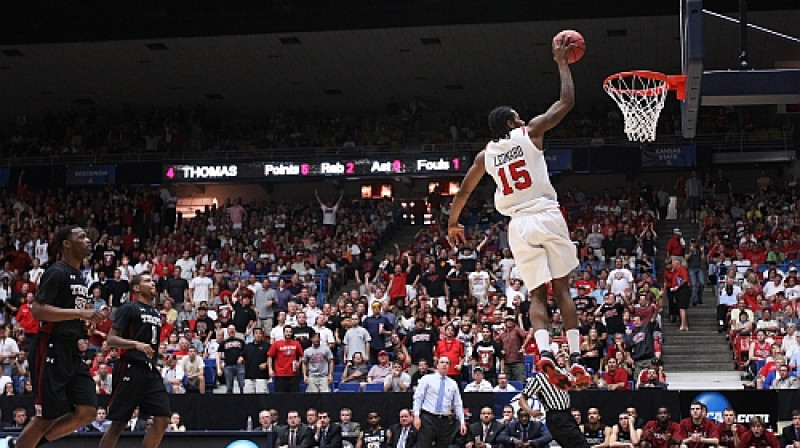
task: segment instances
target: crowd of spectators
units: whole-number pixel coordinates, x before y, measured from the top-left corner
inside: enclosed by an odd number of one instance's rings
[[[489,137],[485,113],[477,110],[459,110],[440,114],[439,124],[426,117],[426,105],[417,98],[403,103],[393,98],[388,101],[384,111],[359,113],[353,112],[274,112],[256,117],[239,117],[225,116],[202,107],[192,109],[172,108],[137,109],[129,107],[114,112],[93,108],[77,109],[63,113],[50,113],[42,118],[19,115],[16,120],[0,127],[0,155],[7,157],[65,154],[113,155],[138,151],[154,152],[217,152],[227,150],[314,148],[340,148],[399,147],[409,143],[437,144],[485,143]],[[755,135],[759,130],[792,128],[791,119],[781,123],[774,114],[761,109],[728,107],[724,108],[701,108],[698,132],[707,135]],[[616,105],[607,104],[571,114],[552,134],[551,138],[590,140],[592,145],[624,140],[622,116]],[[668,103],[660,118],[657,133],[662,136],[675,136],[680,128],[680,110],[676,104]],[[520,113],[522,117],[541,112],[521,105]]]

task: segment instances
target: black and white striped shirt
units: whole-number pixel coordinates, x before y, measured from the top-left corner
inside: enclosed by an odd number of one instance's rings
[[[559,389],[548,381],[546,375],[535,373],[532,377],[528,378],[522,393],[525,397],[531,397],[536,396],[540,401],[545,411],[556,410],[569,410],[571,406],[570,396],[568,392]]]

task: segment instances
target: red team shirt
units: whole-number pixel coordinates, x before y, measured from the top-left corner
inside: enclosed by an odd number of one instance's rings
[[[739,448],[748,448],[752,447],[759,448],[780,448],[780,441],[771,431],[764,430],[760,437],[756,437],[749,429],[742,437],[740,440]]]
[[[654,420],[647,423],[643,429],[643,440],[651,443],[653,448],[669,448],[671,439],[681,441],[686,437],[678,423],[670,421],[665,429],[660,427],[658,422]]]
[[[719,445],[729,448],[738,448],[734,444],[733,432],[730,427],[723,423],[719,423],[717,427],[717,432],[719,439]],[[737,432],[737,436],[740,441],[744,435],[747,431],[746,425],[741,424],[736,424]]]
[[[699,433],[702,438],[718,438],[717,425],[714,421],[707,418],[703,418],[700,424],[696,424],[691,417],[681,420],[680,424],[680,428],[683,433],[685,438],[689,437],[695,433]],[[706,444],[698,442],[697,443],[689,441],[686,445],[690,448],[700,448],[705,446]]]
[[[303,356],[303,349],[299,342],[295,340],[284,340],[274,342],[271,346],[268,352],[268,356],[274,359],[273,368],[276,377],[292,377],[297,375],[297,361]]]

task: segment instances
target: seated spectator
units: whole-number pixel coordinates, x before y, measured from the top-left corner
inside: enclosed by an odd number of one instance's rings
[[[636,418],[626,411],[624,411],[618,414],[618,423],[613,425],[609,442],[609,448],[633,448],[639,445],[642,433],[641,429],[636,428],[635,423]]]
[[[392,364],[392,373],[384,379],[384,391],[389,392],[406,392],[410,391],[411,383],[411,378],[407,373],[403,371],[403,367],[402,362],[396,360]]]
[[[170,418],[170,422],[166,430],[168,432],[185,432],[186,428],[182,421],[180,414],[177,412],[173,412]]]
[[[25,408],[17,408],[13,410],[12,416],[11,429],[22,429],[27,425],[28,421],[27,412]]]
[[[609,390],[630,390],[628,373],[623,369],[618,368],[617,360],[614,358],[608,359],[607,370],[601,375],[606,384],[606,388]]]
[[[762,309],[760,315],[760,316],[756,322],[756,329],[765,331],[767,336],[776,336],[779,332],[779,325],[777,321],[772,318],[772,313],[770,309]]]
[[[794,376],[790,370],[789,366],[785,365],[780,365],[777,369],[777,376],[774,380],[770,386],[770,389],[778,390],[781,389],[800,389],[800,380]]]
[[[756,330],[756,339],[751,342],[749,346],[747,372],[751,378],[755,378],[757,374],[758,362],[761,361],[766,361],[771,354],[771,344],[766,341],[766,334],[764,330]]]
[[[189,347],[188,351],[188,355],[183,357],[180,361],[180,365],[186,379],[186,387],[187,391],[197,391],[201,394],[205,394],[205,384],[206,382],[204,372],[205,365],[203,359],[197,355],[197,351],[195,347]]]
[[[497,384],[492,391],[499,392],[518,392],[516,388],[512,385],[509,382],[507,374],[503,373],[499,373],[497,377]]]
[[[384,350],[382,350],[377,353],[378,363],[372,366],[367,375],[367,382],[372,383],[379,383],[383,384],[385,379],[391,375],[392,371],[392,367],[388,353]]]
[[[166,364],[162,373],[164,383],[168,393],[173,394],[180,394],[184,393],[183,382],[184,375],[180,365],[178,365],[177,358],[173,355],[169,355],[166,361]]]
[[[497,438],[498,443],[508,446],[519,446],[524,447],[543,448],[548,446],[552,440],[552,437],[546,426],[542,422],[536,421],[531,421],[530,415],[521,408],[517,413],[517,419],[507,422],[501,430]]]
[[[716,310],[716,314],[718,323],[718,332],[723,333],[728,326],[727,316],[731,309],[737,305],[738,298],[741,293],[741,288],[737,285],[735,285],[733,279],[727,278],[724,287],[720,288],[718,303]]]
[[[744,433],[740,440],[740,447],[765,447],[780,448],[780,441],[772,432],[766,430],[763,419],[759,416],[753,416],[750,420],[750,430]]]
[[[484,378],[483,368],[479,366],[475,366],[473,369],[473,378],[474,380],[465,387],[464,392],[492,392],[493,390],[492,386],[490,382]]]
[[[111,422],[106,418],[107,412],[104,407],[98,407],[96,413],[96,418],[90,424],[86,426],[86,432],[106,432]]]
[[[341,378],[341,382],[366,382],[369,370],[367,364],[366,364],[361,352],[355,352],[352,357],[352,360],[348,361]]]

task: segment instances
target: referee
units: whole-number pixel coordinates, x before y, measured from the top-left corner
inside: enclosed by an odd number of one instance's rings
[[[460,423],[460,432],[462,436],[467,434],[467,426],[465,422],[462,402],[458,383],[447,376],[450,365],[449,358],[442,356],[437,359],[436,372],[423,376],[419,381],[413,401],[414,425],[418,432],[417,441],[417,446],[428,447],[447,448],[454,433],[454,424],[453,413]]]
[[[575,419],[570,412],[571,403],[569,393],[560,389],[548,381],[546,375],[537,373],[527,380],[519,401],[520,408],[533,417],[539,414],[529,406],[529,398],[536,396],[546,411],[547,427],[553,437],[562,448],[588,448],[588,445]]]

